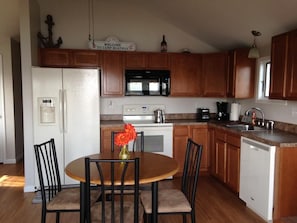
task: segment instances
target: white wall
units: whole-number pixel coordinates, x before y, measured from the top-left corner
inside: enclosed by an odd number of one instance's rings
[[[142,97],[128,96],[130,97],[108,98],[101,98],[100,105],[101,105],[100,114],[122,114],[122,106],[125,104],[164,104],[166,109],[165,108],[166,113],[196,113],[197,108],[209,108],[211,113],[216,113],[217,111],[216,105],[216,101],[226,101],[226,99],[216,98],[184,98],[166,97],[140,96]]]
[[[6,142],[4,154],[5,155],[4,159],[4,163],[16,163],[15,156],[15,147],[14,116],[14,106],[13,91],[12,72],[11,49],[10,36],[4,37],[2,36],[0,39],[0,52],[3,56],[3,76],[4,94],[4,98],[5,120]]]
[[[32,74],[31,69],[33,62],[38,60],[33,56],[37,54],[33,52],[37,52],[36,35],[38,28],[40,24],[39,15],[39,7],[36,0],[22,0],[20,7],[21,8],[20,17],[21,48],[22,66],[23,95],[23,106],[24,128],[24,136],[25,170],[25,184],[24,191],[34,191],[35,167],[35,161],[33,145],[33,123],[32,110],[33,106],[32,99]]]
[[[145,11],[140,7],[141,1],[129,5],[129,1],[100,1],[94,0],[94,35],[96,40],[104,40],[109,36],[115,36],[121,41],[135,42],[137,46],[137,51],[160,51],[160,44],[163,33],[166,37],[169,52],[178,52],[184,48],[188,48],[193,52],[206,52],[215,51],[214,48],[186,33],[171,24],[166,23],[147,11]],[[78,0],[74,1],[70,0],[39,0],[40,4],[40,11],[41,21],[45,20],[47,14],[51,14],[55,23],[53,28],[54,42],[60,35],[63,40],[62,48],[87,48],[89,30],[88,7],[88,1],[84,0]],[[47,25],[42,22],[42,34],[48,37]]]

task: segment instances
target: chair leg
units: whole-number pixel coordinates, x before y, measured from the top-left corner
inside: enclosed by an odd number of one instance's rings
[[[60,223],[60,212],[56,212],[56,223]]]
[[[187,221],[187,217],[185,213],[182,214],[183,219],[183,223],[186,223]]]
[[[41,222],[44,223],[46,223],[46,212],[44,208],[42,208]]]
[[[193,210],[191,213],[191,223],[195,223],[196,222],[195,213]]]

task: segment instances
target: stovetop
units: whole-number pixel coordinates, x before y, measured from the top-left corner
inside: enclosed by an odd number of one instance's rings
[[[173,126],[173,123],[156,123],[155,120],[154,111],[158,109],[163,109],[161,110],[165,111],[165,105],[159,104],[141,105],[133,104],[131,105],[123,105],[123,121],[126,123],[130,123],[134,125],[135,126],[141,126],[145,127],[154,126],[158,126],[162,127],[169,126]]]

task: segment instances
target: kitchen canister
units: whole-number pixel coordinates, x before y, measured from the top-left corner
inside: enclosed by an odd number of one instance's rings
[[[239,119],[241,107],[242,106],[238,103],[232,103],[231,105],[230,120],[231,121],[238,121]]]

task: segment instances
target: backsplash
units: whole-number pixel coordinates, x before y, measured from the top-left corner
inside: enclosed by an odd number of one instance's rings
[[[167,113],[166,116],[166,120],[196,120],[196,113]],[[292,133],[297,134],[297,125],[293,124],[286,123],[277,121],[274,121],[274,128],[277,129],[288,132]],[[100,119],[103,121],[113,121],[122,120],[123,118],[121,114],[103,115],[104,114],[100,115]],[[212,120],[215,120],[216,116],[216,113],[211,113],[210,115]]]

